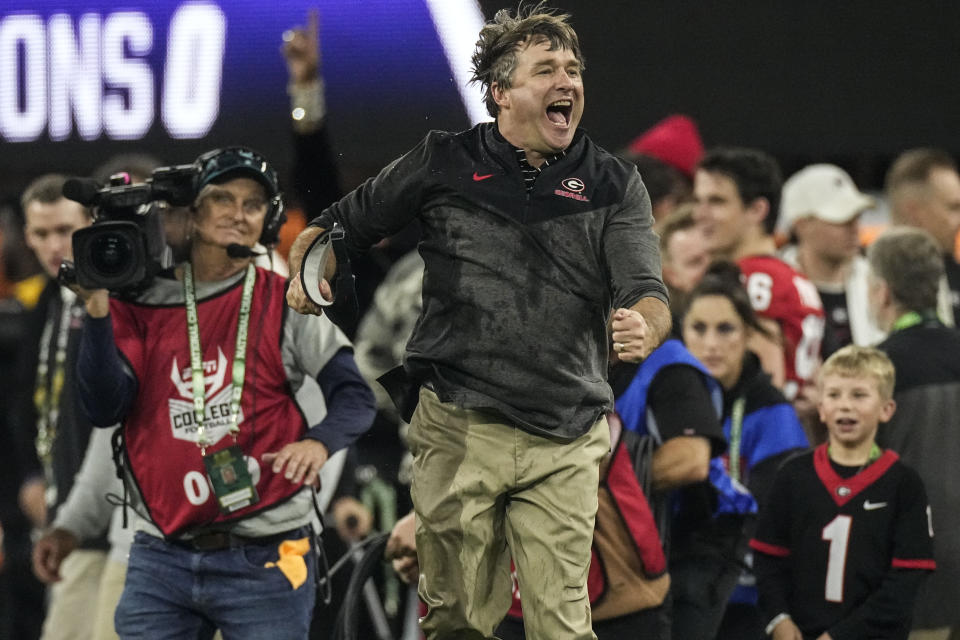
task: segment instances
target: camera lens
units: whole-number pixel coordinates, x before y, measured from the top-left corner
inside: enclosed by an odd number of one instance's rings
[[[146,238],[140,226],[135,222],[124,220],[98,220],[91,226],[75,231],[72,239],[73,251],[76,261],[77,281],[80,286],[90,289],[103,288],[113,291],[120,291],[143,282],[147,276]]]
[[[92,266],[103,275],[109,277],[118,275],[129,269],[133,260],[133,248],[128,237],[118,233],[106,233],[96,238],[91,245],[91,258]]]

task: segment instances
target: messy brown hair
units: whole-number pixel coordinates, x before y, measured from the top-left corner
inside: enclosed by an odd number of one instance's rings
[[[495,83],[502,89],[508,89],[517,63],[517,52],[525,45],[545,41],[550,42],[550,50],[567,49],[573,53],[582,70],[585,66],[577,35],[569,22],[570,16],[566,14],[558,15],[541,3],[524,8],[520,7],[515,14],[507,9],[502,9],[481,29],[472,58],[473,74],[470,82],[478,82],[483,88],[485,105],[489,114],[495,118],[500,110],[492,95],[492,87]]]

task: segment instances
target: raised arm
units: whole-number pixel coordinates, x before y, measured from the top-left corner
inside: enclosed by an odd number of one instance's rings
[[[419,214],[422,202],[429,190],[427,183],[432,148],[443,141],[441,132],[432,132],[413,149],[384,168],[376,177],[369,179],[356,189],[329,207],[300,234],[291,248],[289,262],[292,277],[287,296],[288,306],[301,313],[320,315],[322,308],[312,303],[303,292],[303,286],[298,276],[305,252],[318,236],[338,222],[345,234],[345,243],[350,250],[362,252],[380,240],[399,231]],[[327,262],[320,285],[321,294],[330,301],[332,294],[329,283],[336,271],[336,262],[331,253],[331,259]]]
[[[306,25],[294,27],[284,32],[282,51],[288,70],[288,90],[291,100],[291,121],[294,137],[293,187],[308,219],[315,218],[328,206],[341,197],[338,168],[327,127],[324,82],[321,70],[319,12],[314,8],[309,11]]]
[[[621,206],[609,216],[603,236],[603,250],[609,271],[615,309],[612,320],[614,350],[622,361],[640,362],[667,338],[671,327],[671,317],[667,302],[666,288],[662,280],[659,241],[652,228],[653,222],[649,197],[635,168],[629,178]]]
[[[109,298],[105,289],[93,292],[79,292],[86,304],[88,314],[84,322],[84,329],[81,339],[77,369],[81,403],[91,422],[98,427],[110,427],[121,421],[132,405],[136,395],[137,385],[136,379],[124,366],[116,345],[109,309]]]

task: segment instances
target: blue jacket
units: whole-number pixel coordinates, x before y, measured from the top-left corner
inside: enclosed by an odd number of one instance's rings
[[[665,367],[680,364],[687,365],[702,373],[704,381],[713,399],[717,415],[721,415],[723,394],[720,385],[703,365],[687,349],[680,340],[670,339],[657,348],[639,367],[631,383],[615,400],[616,410],[626,429],[643,434],[651,434],[660,445],[663,441],[653,412],[647,405],[647,395],[654,380]],[[709,481],[717,493],[717,507],[715,515],[727,513],[756,513],[756,503],[745,487],[731,480],[720,457],[716,457],[710,461]],[[724,425],[724,434],[729,443],[729,427]]]

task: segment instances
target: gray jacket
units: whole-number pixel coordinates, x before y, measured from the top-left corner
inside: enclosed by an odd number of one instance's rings
[[[649,198],[635,167],[607,153],[579,131],[562,158],[544,167],[528,195],[515,148],[499,135],[496,123],[485,123],[459,134],[432,131],[419,145],[320,215],[312,224],[326,228],[339,221],[353,250],[363,250],[418,218],[424,235],[418,249],[424,261],[423,310],[405,353],[405,369],[416,381],[431,385],[441,399],[464,408],[489,411],[528,431],[567,442],[585,433],[614,403],[606,377],[608,350],[607,323],[611,308],[630,307],[647,296],[667,301]]]

